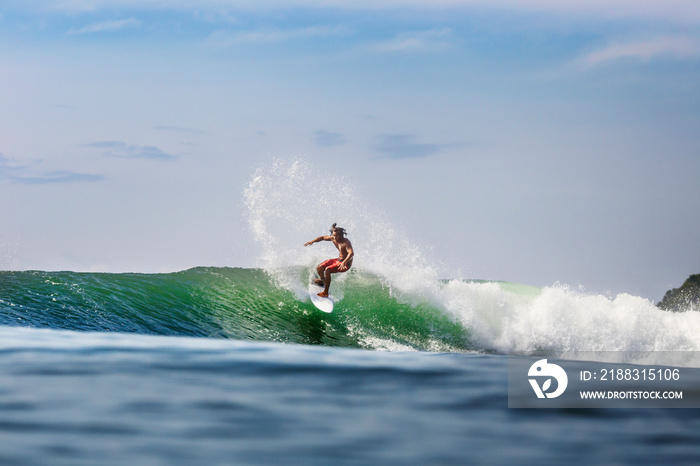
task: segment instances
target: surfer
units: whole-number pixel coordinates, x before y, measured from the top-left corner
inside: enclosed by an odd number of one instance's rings
[[[304,244],[304,246],[308,246],[314,243],[322,241],[332,241],[339,252],[339,257],[326,260],[317,266],[317,272],[320,278],[313,282],[324,287],[324,290],[317,295],[323,297],[328,297],[331,280],[331,274],[346,272],[352,265],[354,254],[351,242],[345,237],[346,233],[345,228],[337,227],[335,222],[330,229],[331,236],[321,236]]]

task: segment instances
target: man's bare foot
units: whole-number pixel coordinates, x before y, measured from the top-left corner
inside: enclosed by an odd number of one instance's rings
[[[322,297],[327,297],[330,295],[326,292],[321,292],[317,294],[319,295],[317,296]]]
[[[317,279],[315,279],[311,282],[316,285],[323,286],[325,285],[325,282],[323,280]]]

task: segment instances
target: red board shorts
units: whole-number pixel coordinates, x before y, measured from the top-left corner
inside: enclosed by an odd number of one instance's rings
[[[342,263],[339,259],[335,258],[334,258],[324,261],[319,265],[332,273],[344,272],[348,270],[347,269],[342,271],[339,270],[339,266],[340,267]]]

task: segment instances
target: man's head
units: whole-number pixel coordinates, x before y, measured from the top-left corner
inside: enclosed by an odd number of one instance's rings
[[[331,236],[335,237],[339,239],[343,239],[345,237],[346,233],[345,229],[340,227],[335,226],[338,224],[334,223],[331,228],[330,230],[331,234]]]

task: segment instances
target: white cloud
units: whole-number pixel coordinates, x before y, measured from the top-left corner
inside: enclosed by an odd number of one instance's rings
[[[335,132],[331,132],[323,130],[318,130],[314,132],[314,137],[316,144],[322,147],[333,147],[345,144],[347,142],[343,134]]]
[[[108,32],[131,28],[135,28],[140,26],[141,22],[133,18],[121,20],[109,20],[88,25],[78,29],[71,29],[68,34],[81,34],[103,32]]]
[[[27,165],[16,165],[13,160],[0,153],[0,180],[8,180],[15,183],[30,185],[59,184],[69,184],[83,182],[88,182],[103,181],[105,177],[101,175],[75,172],[66,170],[53,171],[47,172],[39,171]],[[42,164],[39,161],[34,164]]]
[[[414,136],[403,134],[384,134],[379,136],[379,143],[376,147],[376,150],[383,154],[385,158],[394,159],[423,158],[434,155],[441,151],[445,146],[431,143],[417,143],[413,142]]]
[[[108,157],[112,157],[130,159],[143,159],[166,160],[175,160],[177,156],[163,151],[159,148],[154,146],[134,145],[119,141],[100,141],[87,144],[87,147],[96,148],[106,150],[103,154]]]
[[[312,38],[336,36],[347,32],[346,28],[339,26],[334,27],[322,26],[311,26],[311,27],[288,29],[271,28],[247,31],[225,30],[219,30],[214,32],[209,36],[208,40],[211,45],[222,47],[226,47],[243,43],[270,43],[283,42],[291,40],[300,40]]]
[[[217,9],[211,9],[209,10],[205,9],[203,10],[198,10],[194,12],[194,18],[200,19],[209,23],[227,23],[233,25],[241,24],[239,20],[236,16],[225,10]]]
[[[450,28],[445,28],[438,30],[434,30],[406,33],[402,33],[390,40],[377,43],[372,46],[372,50],[379,52],[404,52],[427,51],[441,50],[449,46],[447,38],[451,33]]]
[[[627,59],[647,62],[658,58],[667,57],[675,59],[684,59],[700,57],[700,41],[694,38],[686,37],[659,37],[649,40],[611,44],[601,49],[589,53],[577,59],[576,62],[583,67],[592,67],[610,62]]]

